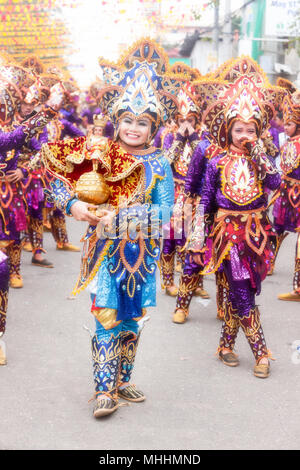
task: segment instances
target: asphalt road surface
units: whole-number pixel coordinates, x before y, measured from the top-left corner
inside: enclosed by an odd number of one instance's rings
[[[262,315],[262,323],[268,346],[276,359],[271,365],[271,376],[267,379],[257,379],[253,374],[254,359],[242,331],[239,332],[236,350],[240,359],[240,367],[230,368],[220,362],[215,354],[218,345],[221,323],[216,319],[215,282],[213,275],[205,278],[205,286],[211,296],[211,301],[193,299],[188,322],[183,325],[176,325],[170,321],[176,300],[162,293],[158,282],[157,308],[148,309],[151,319],[146,324],[142,334],[132,381],[148,396],[145,402],[121,407],[111,416],[101,420],[94,419],[90,400],[94,391],[89,330],[94,331],[94,320],[90,312],[89,294],[85,291],[72,300],[69,296],[79,273],[80,254],[56,251],[52,235],[46,232],[44,245],[47,251],[47,258],[55,263],[53,270],[31,266],[31,254],[22,252],[23,289],[10,290],[6,333],[4,337],[7,349],[8,365],[0,367],[0,449],[52,449],[143,450],[292,449],[299,449],[300,441],[299,427],[300,417],[299,395],[300,381],[300,361],[294,348],[300,340],[300,303],[277,301],[277,294],[291,290],[296,238],[292,233],[286,238],[280,251],[274,275],[265,280],[261,294],[257,299]],[[68,218],[70,242],[79,244],[85,225]]]

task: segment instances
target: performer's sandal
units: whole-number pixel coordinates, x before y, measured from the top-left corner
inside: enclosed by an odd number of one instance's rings
[[[254,367],[254,375],[257,377],[261,378],[265,378],[269,377],[270,373],[270,364],[268,361],[268,364],[256,364]]]
[[[81,251],[80,248],[70,243],[65,243],[57,242],[56,250],[68,251],[75,252],[79,252]]]
[[[175,323],[180,324],[182,324],[186,322],[187,316],[186,312],[182,309],[178,309],[174,312],[172,321]]]
[[[197,287],[194,292],[194,296],[203,298],[204,299],[210,299],[210,295],[208,293],[204,288],[198,287]]]
[[[53,263],[49,261],[46,259],[39,260],[34,257],[32,257],[31,264],[35,265],[36,266],[48,268],[52,268],[54,267]]]
[[[142,391],[136,389],[136,386],[133,384],[129,384],[129,385],[121,389],[119,387],[118,392],[118,396],[123,399],[133,402],[141,402],[145,400],[146,398]]]
[[[279,300],[290,301],[296,301],[300,302],[300,292],[299,292],[295,290],[294,291],[287,293],[277,295]]]
[[[6,365],[7,363],[7,361],[5,353],[1,346],[0,347],[0,366],[2,365]]]
[[[17,274],[12,274],[9,279],[9,283],[10,287],[15,288],[22,288],[23,286],[23,280],[21,275]]]
[[[170,286],[167,286],[165,289],[165,290],[166,295],[173,296],[171,297],[176,297],[178,293],[178,288],[174,285]]]
[[[119,406],[118,401],[113,398],[107,395],[106,397],[104,394],[96,398],[96,402],[94,406],[93,413],[93,414],[95,418],[100,418],[108,415],[114,413],[112,412],[116,411]]]
[[[32,252],[33,248],[32,249],[32,244],[29,242],[25,242],[22,248],[23,248],[24,251],[28,252]]]
[[[239,361],[237,355],[233,352],[226,353],[224,354],[222,350],[219,353],[219,359],[226,365],[231,367],[235,367],[239,365]]]

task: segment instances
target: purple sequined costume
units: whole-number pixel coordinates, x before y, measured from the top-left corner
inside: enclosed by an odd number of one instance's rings
[[[191,135],[187,137],[183,137],[179,133],[175,134],[171,132],[166,133],[166,129],[161,129],[155,139],[155,146],[164,148],[167,157],[171,163],[175,188],[175,200],[179,204],[183,197],[185,179],[193,152],[199,142],[199,135],[196,131]],[[174,286],[174,267],[176,252],[184,264],[185,253],[181,251],[186,242],[185,233],[175,233],[173,219],[164,229],[165,236],[162,249],[161,258],[161,266],[163,285],[165,287]]]
[[[279,237],[276,252],[277,255],[281,244],[286,235],[286,232],[300,232],[300,136],[298,135],[289,139],[283,146],[281,150],[281,158],[282,180],[279,190],[275,196],[276,200],[273,208],[274,224]],[[294,292],[295,291],[300,293],[300,233],[299,233],[296,246],[295,265],[293,283]]]
[[[39,136],[36,138],[31,139],[28,146],[24,147],[20,155],[18,165],[21,169],[24,175],[24,179],[20,183],[26,200],[27,214],[27,229],[26,240],[31,243],[33,253],[41,253],[43,251],[43,216],[44,196],[43,189],[45,186],[42,167],[34,170],[30,170],[30,161],[41,148],[42,144],[47,142],[47,131],[45,127]]]
[[[6,314],[8,295],[8,278],[14,275],[20,276],[20,232],[26,228],[25,203],[22,190],[19,183],[11,183],[7,181],[6,175],[8,171],[13,171],[17,169],[19,153],[24,144],[32,138],[35,133],[37,128],[42,128],[56,113],[49,109],[37,114],[21,126],[10,132],[1,132],[0,135],[0,224],[0,249],[7,252],[9,259],[1,252],[0,281],[0,332],[4,334],[6,321]]]
[[[266,165],[263,169],[255,164],[250,156],[232,149],[225,151],[208,162],[201,200],[201,208],[195,218],[195,226],[190,242],[190,251],[202,253],[205,258],[203,273],[206,274],[222,270],[229,288],[228,292],[227,307],[224,312],[224,318],[219,349],[233,349],[240,325],[244,331],[257,362],[268,354],[265,341],[260,323],[260,317],[258,309],[255,305],[255,295],[260,293],[261,282],[267,274],[273,254],[273,249],[271,241],[274,237],[274,232],[265,210],[267,203],[265,189],[276,190],[280,184],[280,176],[271,161],[266,155],[262,156]],[[210,234],[203,246],[203,225]]]
[[[53,202],[46,199],[44,205],[46,209],[45,214],[45,223],[49,222],[49,227],[55,241],[60,248],[69,243],[66,225],[65,216],[62,211],[54,206]],[[85,135],[73,122],[77,121],[76,115],[72,117],[72,113],[69,111],[63,111],[63,115],[68,117],[68,120],[64,117],[58,120],[53,120],[47,127],[47,137],[46,142],[52,142],[62,140],[66,137],[77,137]],[[53,178],[47,173],[44,176],[47,188],[50,189],[50,184]]]
[[[9,270],[8,259],[6,255],[0,250],[0,336],[5,333],[6,321],[6,317],[8,297],[9,281]]]
[[[35,133],[35,125],[39,126],[39,118],[37,114],[35,117],[30,119],[28,124],[19,127],[12,131],[7,133],[1,133],[0,138],[0,152],[1,150],[0,161],[2,178],[1,185],[1,215],[2,221],[0,232],[0,240],[2,245],[6,245],[9,258],[10,276],[20,276],[20,258],[21,254],[20,239],[20,232],[25,231],[27,226],[26,217],[26,202],[24,198],[22,187],[20,183],[12,183],[8,182],[5,176],[8,171],[16,170],[18,166],[18,159],[20,154],[20,150],[27,141],[31,139],[30,135]],[[41,125],[47,124],[41,121]]]
[[[195,149],[190,162],[185,180],[184,191],[184,196],[182,200],[186,208],[186,202],[190,200],[193,207],[200,202],[204,178],[208,160],[213,152],[215,147],[208,138],[208,133],[202,133],[200,142],[198,144]],[[198,286],[203,290],[203,276],[201,273],[201,267],[191,259],[190,254],[186,254],[182,274],[180,280],[176,303],[176,311],[180,310],[184,311],[185,315],[187,316],[189,312],[189,308],[191,300]],[[186,221],[185,213],[182,220]]]

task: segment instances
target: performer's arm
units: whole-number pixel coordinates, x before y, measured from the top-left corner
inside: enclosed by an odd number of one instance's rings
[[[60,120],[63,125],[63,134],[68,136],[69,137],[78,137],[83,136],[85,135],[83,131],[81,130],[75,125],[71,123],[67,120],[66,119],[62,119]]]
[[[258,170],[259,178],[264,181],[264,185],[271,190],[276,190],[280,186],[281,180],[280,174],[277,169],[274,161],[272,157],[266,154],[261,144],[257,142],[250,142],[246,144],[248,149],[250,149],[250,153],[252,160],[257,164]]]
[[[69,186],[63,181],[58,178],[50,182],[51,193],[46,192],[47,195],[51,197],[56,206],[61,210],[68,216],[74,216],[75,219],[79,221],[86,221],[91,224],[96,226],[100,219],[88,210],[91,208],[96,208],[96,206],[84,202],[79,200]]]
[[[192,233],[188,241],[187,250],[201,257],[206,250],[205,243],[206,236],[208,235],[209,219],[215,211],[215,194],[218,183],[218,171],[214,158],[208,162],[201,198],[201,202],[196,209]]]

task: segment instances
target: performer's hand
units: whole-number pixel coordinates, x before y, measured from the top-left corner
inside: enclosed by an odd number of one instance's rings
[[[11,183],[15,183],[22,180],[24,177],[23,172],[18,168],[19,169],[8,171],[6,174],[6,180]]]
[[[110,211],[105,209],[98,211],[97,214],[100,219],[99,221],[101,225],[105,226],[109,229],[108,230],[112,227],[112,222],[116,215],[114,211]]]
[[[186,126],[186,130],[189,136],[191,136],[195,131],[194,127],[192,126],[190,122],[187,122]]]
[[[187,130],[187,125],[186,123],[182,123],[178,128],[177,132],[183,137],[185,137]]]
[[[57,111],[61,108],[63,103],[64,97],[64,91],[62,86],[60,83],[56,83],[51,89],[50,92],[50,96],[46,104],[53,109]]]
[[[247,149],[247,150],[250,154],[253,147],[257,140],[258,139],[248,140],[250,139],[246,139],[242,142],[242,146],[246,149]]]
[[[203,266],[204,265],[203,258],[203,254],[195,253],[190,255],[190,261],[191,263],[194,262],[199,265]]]
[[[93,214],[89,209],[97,209],[97,206],[92,205],[82,201],[76,201],[71,207],[70,211],[74,218],[79,221],[86,221],[92,225],[97,225],[100,220],[100,218]]]

